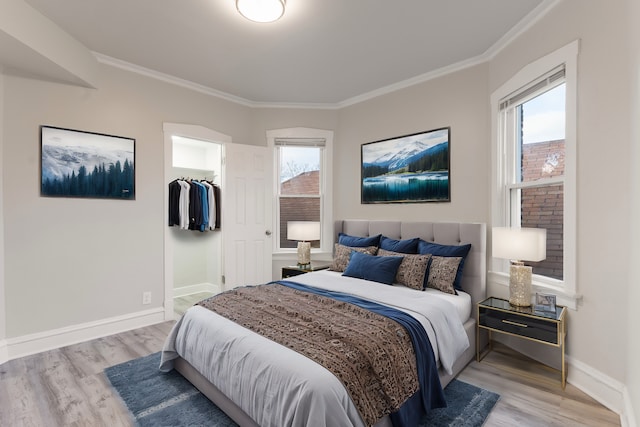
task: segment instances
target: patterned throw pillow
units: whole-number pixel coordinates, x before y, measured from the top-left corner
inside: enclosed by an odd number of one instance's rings
[[[449,294],[456,294],[454,283],[459,265],[461,261],[462,257],[450,257],[432,256],[431,261],[428,278],[427,287],[436,289]]]
[[[331,266],[329,269],[333,271],[343,272],[346,268],[349,262],[351,251],[354,251],[371,255],[375,255],[377,251],[377,246],[361,247],[352,247],[346,246],[336,243],[335,248],[334,258]]]
[[[444,245],[433,242],[427,242],[423,240],[420,240],[418,246],[418,254],[430,254],[433,256],[456,257],[461,257],[461,260],[459,264],[454,284],[455,289],[462,290],[461,282],[463,269],[466,258],[471,248],[471,244],[457,245]]]
[[[395,252],[382,249],[378,249],[378,256],[404,256],[403,260],[398,269],[396,276],[396,282],[413,289],[419,290],[423,290],[425,276],[431,255],[415,255]]]

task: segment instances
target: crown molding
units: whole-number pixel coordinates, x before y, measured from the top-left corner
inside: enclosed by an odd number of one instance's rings
[[[440,68],[409,79],[404,80],[342,101],[336,104],[338,108],[343,108],[366,101],[384,95],[419,84],[450,74],[484,63],[485,61],[484,54],[463,61]]]
[[[528,30],[545,16],[563,0],[544,0],[507,32],[482,55],[487,62],[492,59],[516,39]]]
[[[255,103],[246,99],[196,83],[144,67],[122,60],[105,55],[98,52],[92,51],[93,54],[100,63],[148,77],[168,83],[222,99],[242,105],[252,107]]]

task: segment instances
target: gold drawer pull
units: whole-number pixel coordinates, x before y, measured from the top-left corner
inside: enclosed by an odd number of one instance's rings
[[[502,320],[503,323],[506,323],[512,325],[526,328],[528,325],[512,321],[508,320]]]

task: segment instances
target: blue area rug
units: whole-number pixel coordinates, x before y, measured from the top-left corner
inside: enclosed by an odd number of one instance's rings
[[[238,426],[233,421],[177,372],[162,373],[158,369],[161,353],[154,354],[107,368],[105,374],[126,405],[139,426],[165,426],[169,427],[188,426],[206,426],[225,427]],[[467,427],[480,427],[499,398],[497,394],[454,379],[444,390],[449,407],[434,410],[424,419],[419,427],[436,426]]]

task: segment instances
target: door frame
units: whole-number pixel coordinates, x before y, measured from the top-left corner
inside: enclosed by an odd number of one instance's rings
[[[168,215],[167,202],[169,197],[168,190],[168,185],[171,180],[173,164],[173,145],[172,136],[178,136],[189,138],[196,139],[208,142],[221,144],[232,143],[232,137],[199,125],[164,122],[163,124],[164,142],[164,196],[163,200],[164,212],[163,234],[164,238],[164,316],[165,320],[174,320],[173,287],[174,268],[173,266],[174,248],[173,241],[170,234],[170,229],[167,224],[169,220]]]

